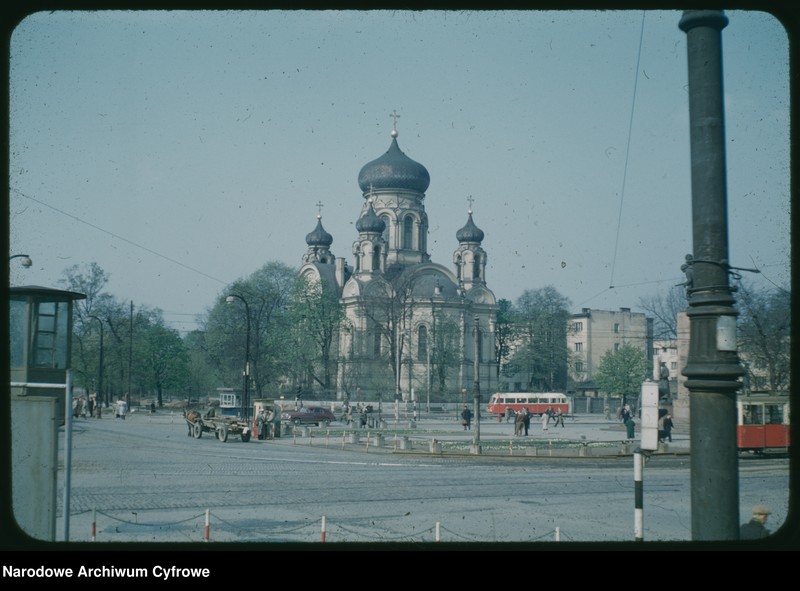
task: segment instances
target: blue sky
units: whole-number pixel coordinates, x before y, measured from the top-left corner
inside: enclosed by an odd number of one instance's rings
[[[127,302],[161,308],[170,324],[184,332],[229,284],[275,259],[298,268],[321,201],[323,226],[334,238],[332,252],[352,264],[351,247],[362,198],[356,179],[362,166],[387,151],[395,109],[400,149],[427,168],[432,178],[425,202],[430,224],[429,251],[434,261],[450,266],[472,195],[475,224],[485,232],[488,285],[498,297],[514,300],[525,290],[552,285],[572,301],[572,310],[636,308],[640,297],[665,292],[684,279],[679,267],[692,248],[686,36],[678,27],[681,11],[417,12],[389,11],[152,11],[46,12],[30,15],[17,26],[10,39],[10,254],[29,253],[35,264],[27,270],[11,263],[10,283],[56,286],[66,267],[96,262],[112,276],[106,291]],[[787,34],[776,17],[758,11],[729,11],[723,39],[730,257],[733,266],[762,269],[762,274],[746,276],[758,286],[790,285],[789,59]]]

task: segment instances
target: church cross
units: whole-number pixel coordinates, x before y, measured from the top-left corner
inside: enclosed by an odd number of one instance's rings
[[[318,201],[318,202],[316,205],[318,209],[318,218],[321,218],[321,212],[323,205],[324,204],[320,201]]]
[[[394,119],[393,128],[393,132],[397,133],[396,127],[397,123],[397,119],[401,116],[396,113],[396,110],[392,110],[394,111],[389,115]]]
[[[474,201],[474,199],[471,194],[467,197],[467,201],[469,202],[469,212],[471,215],[472,211],[472,205]]]

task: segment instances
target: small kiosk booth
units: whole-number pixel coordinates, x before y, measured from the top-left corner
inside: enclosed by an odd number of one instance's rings
[[[9,287],[9,347],[11,408],[12,488],[13,514],[21,529],[30,536],[38,540],[55,541],[58,452],[57,430],[72,416],[67,412],[68,377],[71,364],[72,320],[74,300],[86,299],[84,294],[37,286]],[[65,507],[65,524],[68,523],[68,509]]]

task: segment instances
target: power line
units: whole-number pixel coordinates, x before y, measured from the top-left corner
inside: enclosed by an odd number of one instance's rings
[[[638,76],[643,40],[644,24],[646,11],[643,11],[639,45],[635,73],[634,87],[631,108],[625,159],[619,209],[617,230],[612,260],[611,275],[609,284],[609,288],[614,288],[613,278],[617,255],[623,207],[628,165],[630,153],[631,140],[636,98],[638,83]]]
[[[11,186],[10,190],[21,196],[36,202],[61,214],[90,227],[143,250],[193,272],[224,285],[229,285],[231,282],[219,279],[174,259],[112,232],[98,226],[53,206],[29,195],[23,193]]]

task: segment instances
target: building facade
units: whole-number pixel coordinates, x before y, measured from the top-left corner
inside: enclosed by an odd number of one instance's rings
[[[571,357],[569,371],[570,394],[591,396],[599,394],[599,389],[594,381],[594,376],[602,358],[608,351],[616,351],[625,344],[631,344],[640,349],[647,360],[653,360],[653,321],[643,313],[632,312],[630,308],[623,308],[616,311],[594,310],[584,307],[581,312],[572,315],[567,334],[567,342]]]
[[[391,400],[456,399],[460,396],[472,398],[476,376],[482,392],[487,392],[496,369],[494,342],[496,299],[486,282],[487,255],[481,246],[485,234],[475,224],[471,207],[464,226],[457,232],[452,269],[431,260],[427,250],[429,226],[425,205],[430,179],[427,169],[404,154],[398,146],[396,126],[392,131],[390,147],[382,156],[365,164],[357,177],[362,201],[355,227],[358,233],[352,245],[353,265],[330,252],[333,238],[323,227],[320,215],[315,229],[306,236],[307,249],[299,274],[309,280],[326,282],[338,296],[347,319],[338,337],[337,398]]]

